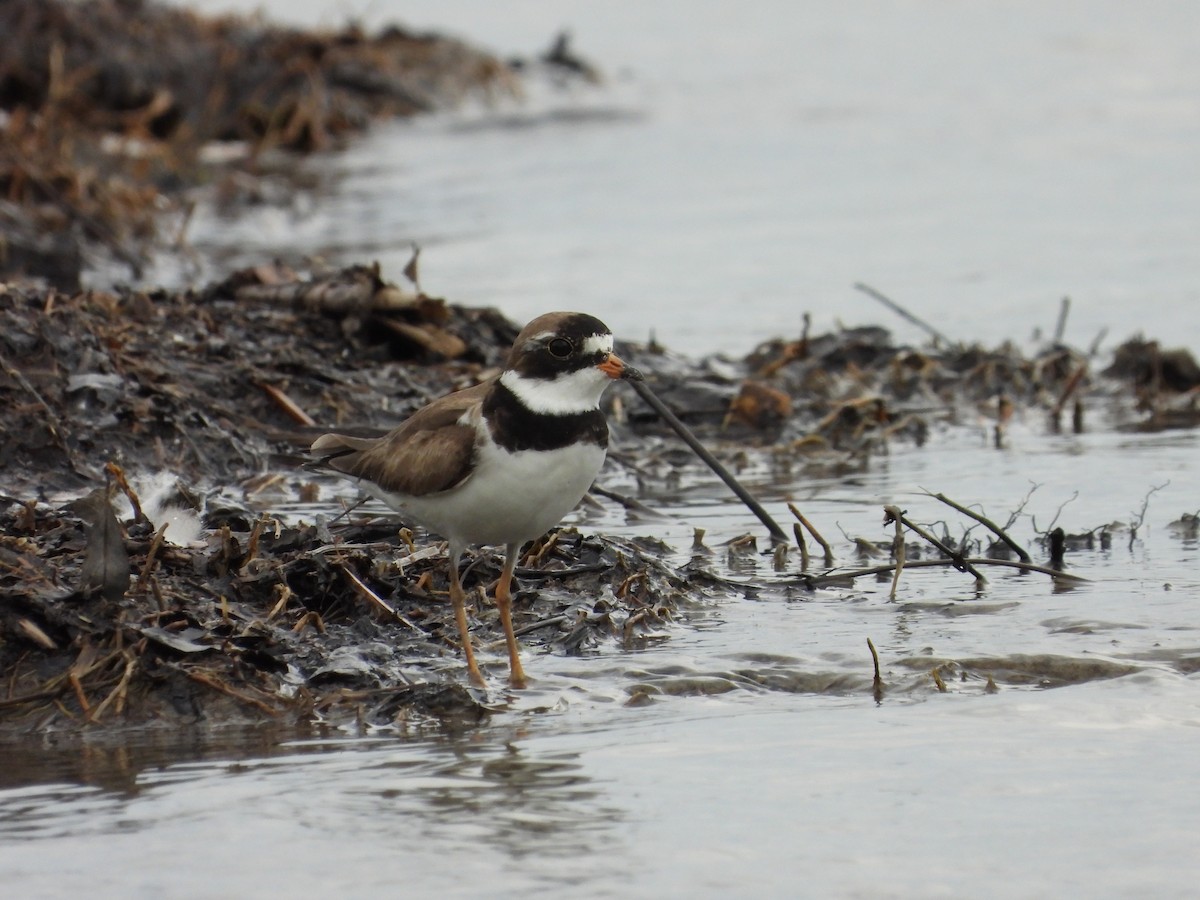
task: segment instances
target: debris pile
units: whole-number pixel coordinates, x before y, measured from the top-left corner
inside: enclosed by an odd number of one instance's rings
[[[487,713],[483,698],[462,686],[456,629],[446,594],[442,546],[396,553],[394,527],[357,523],[288,526],[246,511],[212,510],[205,517],[206,540],[183,548],[172,544],[143,517],[117,522],[101,488],[87,510],[8,503],[0,518],[0,667],[7,688],[0,698],[0,723],[27,731],[61,724],[158,723],[260,719],[387,722],[416,713],[471,720]],[[686,584],[658,560],[661,546],[558,531],[530,553],[538,568],[517,575],[536,589],[515,594],[515,621],[523,640],[561,652],[587,651],[605,639],[636,647],[668,618]],[[476,590],[472,616],[485,643],[500,630],[496,611],[483,605]],[[484,584],[499,570],[484,556],[473,568]]]
[[[255,173],[270,150],[308,152],[330,147],[342,136],[363,130],[373,119],[410,115],[453,104],[473,93],[513,92],[518,87],[509,65],[455,40],[393,27],[371,36],[354,27],[325,32],[301,31],[237,17],[205,18],[184,9],[143,0],[5,0],[0,13],[0,281],[35,276],[66,290],[77,289],[87,253],[102,252],[138,271],[159,240],[163,216],[172,209],[184,217],[183,189],[215,181],[224,194],[244,192],[229,172]],[[209,153],[215,141],[237,152]]]
[[[485,709],[464,687],[445,582],[444,549],[438,542],[406,543],[395,526],[355,515],[333,521],[329,504],[296,514],[296,504],[317,499],[320,483],[299,465],[311,437],[332,426],[344,431],[388,429],[431,398],[495,374],[519,328],[494,310],[465,309],[388,282],[371,266],[302,274],[266,265],[192,292],[66,292],[30,288],[0,289],[0,722],[21,729],[52,724],[273,716],[382,721],[422,710],[474,717]],[[786,458],[794,469],[865,460],[898,440],[920,446],[938,427],[979,417],[1003,439],[1005,405],[1053,417],[1065,407],[1082,406],[1071,427],[1102,420],[1137,427],[1196,425],[1196,387],[1186,380],[1190,356],[1131,341],[1104,372],[1086,354],[1056,346],[1027,359],[1012,347],[896,347],[884,329],[869,328],[767,343],[745,358],[689,361],[656,347],[619,345],[620,355],[644,371],[657,394],[729,464]],[[690,565],[671,568],[661,543],[565,532],[529,549],[514,610],[521,639],[564,653],[658,639],[666,622],[687,604],[740,595],[746,588],[721,580],[700,552]],[[634,471],[637,482],[665,484],[691,458],[630,393],[614,390],[618,471]],[[478,599],[473,620],[481,646],[500,640],[496,611]],[[484,554],[466,582],[475,589],[493,580],[497,564]],[[599,492],[636,508],[636,498]]]

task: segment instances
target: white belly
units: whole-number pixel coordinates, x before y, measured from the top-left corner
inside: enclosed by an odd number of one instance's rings
[[[452,490],[423,497],[409,497],[373,490],[375,496],[430,530],[453,542],[490,545],[529,541],[544,534],[576,506],[593,482],[605,459],[606,449],[593,444],[577,444],[550,451],[524,451],[510,453],[488,442],[481,447],[477,469],[464,483]]]

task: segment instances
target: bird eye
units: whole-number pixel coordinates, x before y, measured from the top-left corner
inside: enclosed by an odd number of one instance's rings
[[[559,359],[564,359],[568,357],[572,354],[574,347],[569,339],[558,337],[548,341],[547,348],[551,355]]]

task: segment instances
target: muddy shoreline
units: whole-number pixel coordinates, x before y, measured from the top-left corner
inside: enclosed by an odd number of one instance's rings
[[[382,723],[419,715],[476,720],[495,699],[465,688],[446,591],[443,546],[425,536],[398,535],[395,519],[357,512],[337,519],[334,496],[354,493],[303,468],[303,447],[328,426],[366,431],[390,427],[428,399],[494,374],[518,327],[494,310],[462,308],[386,279],[371,266],[307,274],[264,265],[191,292],[65,292],[7,287],[0,294],[0,591],[0,723],[17,731],[143,723],[257,720]],[[1102,368],[1081,351],[1056,345],[1029,359],[1009,347],[896,347],[882,327],[764,343],[746,357],[687,360],[654,346],[618,343],[620,354],[646,372],[654,389],[731,467],[786,467],[794,479],[814,470],[854,472],[896,444],[918,448],[940,431],[989,416],[998,443],[1014,408],[1072,428],[1196,427],[1197,385],[1190,355],[1131,340]],[[671,567],[651,525],[637,541],[565,529],[529,549],[516,602],[516,624],[527,646],[578,654],[610,641],[629,646],[660,639],[681,609],[744,595],[702,551],[683,567]],[[696,462],[638,398],[618,390],[610,398],[616,445],[605,477],[662,488]],[[497,614],[475,591],[475,637],[487,648],[500,639]],[[486,588],[498,572],[496,559],[485,552],[473,568],[467,585]],[[326,514],[281,517],[273,509],[323,501]],[[763,534],[757,543],[723,550],[756,553],[770,548]],[[606,492],[597,502],[637,502],[621,492]]]
[[[394,26],[371,35],[351,25],[336,31],[305,31],[238,16],[207,17],[147,0],[87,0],[13,0],[0,5],[0,233],[0,281],[38,280],[64,290],[77,290],[84,271],[111,260],[135,278],[156,255],[186,252],[189,211],[203,197],[233,214],[270,196],[264,176],[284,177],[300,156],[334,148],[380,120],[408,117],[454,106],[469,97],[511,96],[521,91],[516,66],[456,40]]]
[[[368,433],[392,427],[430,399],[493,375],[520,326],[495,310],[466,308],[422,293],[416,269],[386,274],[373,265],[297,271],[269,261],[192,290],[78,290],[79,275],[94,253],[122,259],[133,269],[165,248],[161,229],[191,190],[220,190],[260,171],[267,154],[313,152],[360,131],[373,119],[435,109],[477,92],[518,90],[517,69],[454,41],[403,32],[307,34],[239,20],[207,20],[147,3],[135,4],[143,31],[129,28],[128,3],[22,3],[0,11],[0,104],[6,110],[0,217],[6,245],[0,297],[0,731],[22,732],[187,722],[393,723],[418,717],[476,722],[499,697],[466,689],[446,592],[444,547],[360,509],[339,517],[336,497],[354,493],[303,468],[307,443],[327,428]],[[882,326],[781,337],[742,355],[687,360],[660,346],[618,342],[619,354],[646,372],[653,389],[732,469],[786,473],[860,472],[893,446],[920,448],[946,428],[977,427],[1002,447],[1013,415],[1044,417],[1053,430],[1195,428],[1200,422],[1200,370],[1189,353],[1137,338],[1108,353],[1049,342],[1030,356],[1009,345],[896,345]],[[659,641],[690,607],[743,596],[747,588],[724,579],[710,549],[699,542],[690,564],[671,566],[651,524],[637,540],[564,528],[528,549],[515,605],[517,629],[526,645],[564,654]],[[622,385],[608,397],[616,444],[592,502],[637,508],[640,487],[662,494],[697,462],[655,414]],[[484,552],[470,569],[475,637],[487,648],[500,639],[498,616],[481,592],[497,575],[497,561]],[[797,592],[819,585],[819,561],[797,563],[795,548],[778,561]],[[729,554],[770,552],[758,532],[719,550]],[[547,62],[595,78],[560,44]],[[116,35],[95,66],[83,64],[99,33]],[[240,150],[217,166],[206,155],[216,141]],[[194,68],[214,73],[212,80],[186,78]]]

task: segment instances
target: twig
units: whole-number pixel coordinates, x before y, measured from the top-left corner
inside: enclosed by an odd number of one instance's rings
[[[611,565],[604,562],[596,562],[567,567],[550,569],[543,569],[519,566],[514,569],[514,575],[521,580],[546,580],[570,578],[580,575],[611,570]]]
[[[895,564],[889,597],[890,600],[895,600],[900,578],[906,557],[906,547],[903,535],[903,516],[900,510],[894,505],[885,506],[885,513],[888,518],[885,522],[889,520],[895,523],[894,550],[894,558]]]
[[[1136,538],[1138,530],[1143,525],[1148,508],[1149,501],[1151,496],[1161,490],[1170,485],[1170,479],[1161,485],[1153,486],[1144,497],[1140,512],[1136,516],[1136,520],[1132,526],[1130,532],[1130,548]]]
[[[1037,564],[1016,561],[984,558],[964,558],[962,562],[977,566],[996,566],[1012,568],[1044,574],[1056,579],[1062,579],[1082,583],[1088,583],[1089,579]],[[841,572],[827,572],[818,576],[804,576],[812,586],[819,586],[825,582],[834,582],[884,574],[892,571],[895,564],[886,564],[878,566]],[[955,559],[923,559],[907,561],[906,565],[907,569],[951,566],[958,568]]]
[[[1038,530],[1035,517],[1031,516],[1031,521],[1035,532],[1042,534],[1046,534],[1053,530],[1065,506],[1072,502],[1078,498],[1078,491],[1075,491],[1072,496],[1063,502],[1058,508],[1054,517],[1044,532]]]
[[[881,701],[884,693],[884,685],[881,676],[879,655],[872,639],[868,636],[867,643],[872,657],[874,670],[873,681],[873,691],[875,699],[877,703]]]
[[[281,389],[265,381],[255,381],[256,385],[276,404],[285,415],[298,425],[311,427],[318,423],[310,416]]]
[[[1002,530],[1006,531],[1014,525],[1022,514],[1034,494],[1043,484],[1030,480],[1031,487],[1016,508],[1010,515]]]
[[[793,524],[793,533],[800,551],[801,559],[801,572],[807,571],[810,561],[810,556],[802,524],[798,521]]]
[[[92,721],[97,721],[101,715],[115,699],[117,703],[116,710],[118,716],[124,707],[124,699],[127,688],[137,667],[137,658],[127,651],[125,655],[126,659],[125,669],[118,683],[102,702],[95,707],[92,717]]]
[[[597,484],[593,484],[589,489],[589,493],[595,494],[616,502],[628,510],[659,519],[666,518],[665,514],[648,506],[637,499]]]
[[[935,328],[919,318],[877,290],[861,282],[854,283],[854,288],[866,294],[886,306],[901,317],[925,331],[936,340],[947,346],[952,346],[953,342]]]
[[[524,567],[538,568],[559,543],[561,531],[553,531],[541,541],[533,543],[521,562]]]
[[[129,484],[122,468],[110,460],[105,465],[104,470],[115,482],[117,486],[127,498],[133,511],[135,522],[149,522],[144,512],[136,493]]]
[[[17,621],[17,627],[24,633],[26,637],[43,649],[53,651],[59,649],[57,644],[44,630],[31,620],[27,618],[22,618]]]
[[[1019,545],[1001,528],[988,518],[950,499],[940,492],[935,494],[923,488],[922,489],[925,493],[985,526],[1004,543],[1017,554],[1019,559],[1023,562],[1031,562],[1031,555]]]
[[[68,675],[68,681],[76,696],[77,701],[87,721],[92,721],[92,710],[85,693],[81,679],[78,674],[71,671]]]
[[[264,515],[260,515],[254,522],[250,536],[247,543],[247,549],[240,568],[244,569],[247,565],[258,557],[259,546],[264,527],[271,519]],[[276,535],[278,538],[279,525],[278,521],[275,521],[276,527]]]
[[[1061,302],[1059,316],[1056,325],[1053,342],[1056,345],[1061,345],[1065,331],[1066,324],[1070,309],[1071,303],[1069,296],[1064,296]]]
[[[142,592],[155,563],[157,554],[163,542],[165,533],[170,523],[163,523],[156,532],[148,551],[145,560],[134,587],[135,592],[140,593]]]
[[[358,577],[349,567],[343,564],[338,566],[358,593],[370,602],[386,612],[407,627],[421,634],[427,634],[424,630],[408,619],[384,600]]]
[[[15,380],[33,399],[42,409],[46,415],[46,426],[56,442],[70,460],[75,471],[83,474],[84,470],[80,468],[81,461],[66,439],[63,423],[54,410],[20,370],[11,365],[4,354],[0,352],[0,367],[7,375]]]
[[[781,571],[786,567],[788,548],[788,544],[775,544],[772,556],[773,562],[773,568],[777,571]]]
[[[1074,371],[1067,381],[1057,402],[1051,411],[1051,415],[1056,428],[1067,403],[1082,381],[1083,377],[1087,371],[1088,366],[1085,361]]]
[[[798,521],[811,535],[814,539],[824,550],[824,563],[826,567],[832,567],[834,558],[831,546],[815,528],[812,524],[792,503],[788,503],[787,506],[789,510]]]
[[[54,700],[67,691],[70,686],[64,682],[51,689],[45,689],[27,694],[0,699],[0,710],[16,708],[26,704],[46,700]]]
[[[194,681],[254,707],[271,716],[277,716],[279,711],[265,702],[238,691],[207,673],[186,669],[180,669],[188,678]]]
[[[893,520],[897,520],[936,548],[953,562],[955,567],[974,576],[977,582],[981,584],[986,582],[984,576],[968,562],[962,554],[953,550],[926,530],[912,522],[896,506],[884,506],[885,517],[884,524],[890,524]]]
[[[519,628],[514,629],[514,635],[519,637],[550,626],[560,626],[571,621],[569,616],[564,615],[558,615],[530,623]]]
[[[777,543],[786,543],[788,539],[786,534],[761,505],[703,445],[687,427],[653,392],[644,380],[630,378],[628,382],[633,389],[647,404],[653,408],[676,433],[726,484],[759,519],[767,528],[773,541]]]

